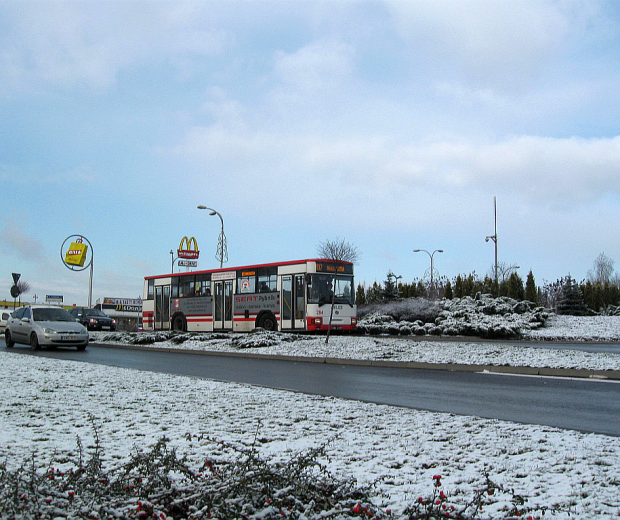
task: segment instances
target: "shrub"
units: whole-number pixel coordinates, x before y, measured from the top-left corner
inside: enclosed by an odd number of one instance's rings
[[[257,434],[253,445],[241,448],[208,439],[224,451],[236,453],[236,459],[230,461],[208,458],[199,462],[189,460],[187,456],[179,456],[165,436],[149,449],[131,454],[128,461],[112,469],[105,468],[97,434],[95,447],[87,461],[81,443],[78,438],[78,458],[73,469],[61,470],[50,465],[43,471],[38,471],[34,455],[15,470],[9,470],[6,460],[0,463],[0,517],[20,519],[49,518],[98,519],[108,518],[125,519],[168,518],[191,519],[217,518],[224,520],[241,519],[371,519],[401,518],[410,520],[444,518],[474,519],[482,517],[482,509],[493,502],[495,493],[512,496],[512,505],[504,518],[524,517],[535,510],[526,506],[527,499],[496,484],[486,475],[483,483],[470,500],[451,500],[442,489],[441,475],[433,476],[433,492],[428,496],[419,498],[400,513],[376,507],[373,498],[385,503],[385,498],[374,496],[376,482],[360,487],[354,479],[335,478],[319,460],[327,457],[327,444],[295,454],[289,461],[275,462],[261,458],[256,450]]]

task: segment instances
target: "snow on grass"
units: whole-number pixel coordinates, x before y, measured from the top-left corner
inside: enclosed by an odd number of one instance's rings
[[[326,345],[324,337],[294,335],[262,332],[248,334],[208,334],[171,336],[166,334],[153,335],[146,333],[107,333],[91,334],[93,342],[102,341],[125,344],[149,337],[157,337],[161,340],[147,345],[159,348],[176,348],[220,352],[239,352],[306,357],[408,361],[431,363],[443,363],[506,366],[528,366],[550,368],[574,368],[596,370],[620,370],[620,354],[610,353],[593,353],[576,350],[563,350],[552,348],[533,348],[526,343],[514,345],[503,342],[463,340],[438,341],[430,338],[403,336],[405,337],[332,336]],[[571,341],[619,341],[620,329],[620,317],[588,317],[554,316],[549,319],[545,328],[530,331],[525,335],[525,339],[544,341],[553,339]]]
[[[0,403],[0,458],[15,466],[34,453],[42,469],[54,458],[56,466],[66,465],[78,456],[77,437],[87,450],[95,448],[95,426],[103,449],[103,463],[112,466],[122,463],[132,451],[147,449],[165,434],[173,446],[199,464],[207,457],[224,460],[235,455],[212,439],[239,445],[256,442],[262,455],[285,461],[298,452],[329,442],[325,462],[334,474],[368,483],[379,478],[377,504],[398,514],[413,501],[432,492],[432,476],[441,473],[445,494],[463,504],[483,482],[486,472],[495,482],[526,497],[527,507],[561,507],[563,512],[547,513],[547,518],[612,518],[620,516],[620,447],[616,438],[539,426],[413,410],[199,379],[0,352],[0,375],[4,395]],[[327,346],[323,338],[261,333],[242,335],[231,334],[178,337],[150,345],[158,347],[365,359],[391,359],[446,363],[462,363],[604,369],[620,368],[619,356],[493,342],[477,343],[470,341],[451,342],[412,338],[333,336]],[[530,333],[532,339],[592,340],[618,340],[620,317],[589,318],[553,317],[546,327]],[[485,508],[484,517],[498,518],[510,504],[510,496],[501,493],[493,497],[494,504]],[[136,336],[118,335],[116,341],[148,337],[147,333]],[[106,337],[102,334],[94,334],[93,341]]]
[[[527,506],[548,507],[560,504],[566,512],[546,516],[556,518],[610,518],[620,516],[620,448],[616,438],[539,426],[528,426],[502,421],[412,410],[214,381],[0,352],[0,375],[4,395],[0,403],[0,457],[17,465],[34,452],[43,468],[52,456],[60,466],[77,457],[77,436],[88,450],[95,446],[94,423],[103,449],[104,464],[119,464],[133,450],[147,449],[164,434],[178,450],[201,464],[205,457],[225,459],[231,454],[208,439],[223,440],[235,445],[257,443],[262,454],[284,460],[299,451],[329,442],[325,463],[333,473],[367,483],[380,477],[378,505],[398,513],[419,496],[427,496],[432,490],[432,475],[441,474],[445,492],[451,499],[469,499],[488,473],[495,482],[525,496]],[[498,518],[512,497],[501,493],[493,497],[494,504],[485,508],[485,517]]]
[[[620,341],[620,316],[600,316],[584,317],[551,315],[545,326],[539,329],[526,332],[526,338],[537,340],[584,341],[602,341],[613,342]]]

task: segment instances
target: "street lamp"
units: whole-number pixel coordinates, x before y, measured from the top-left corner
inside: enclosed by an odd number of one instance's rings
[[[488,236],[484,239],[488,243],[489,239],[493,240],[495,247],[495,282],[496,290],[498,290],[498,260],[497,243],[498,239],[497,232],[497,214],[496,201],[496,197],[494,197],[494,211],[495,231],[494,235]]]
[[[216,254],[216,259],[220,259],[220,268],[223,268],[223,263],[228,261],[227,244],[226,237],[224,233],[224,228],[223,219],[220,213],[213,209],[202,205],[196,207],[199,209],[205,209],[210,211],[209,215],[213,216],[217,215],[220,219],[221,223],[221,230],[220,234],[218,238],[218,244]]]
[[[434,254],[438,252],[441,253],[445,252],[442,250],[435,250],[431,253],[428,251],[420,249],[414,249],[413,252],[424,252],[428,254],[430,258],[431,265],[430,270],[430,284],[431,292],[433,289],[433,274],[434,270],[433,261]]]
[[[177,259],[174,258],[174,254],[173,250],[170,251],[171,257],[171,265],[172,263],[171,269],[171,273],[174,273],[174,263]]]
[[[396,295],[397,297],[400,296],[399,290],[398,288],[399,280],[402,279],[402,275],[396,276],[394,275],[395,280],[396,284]]]

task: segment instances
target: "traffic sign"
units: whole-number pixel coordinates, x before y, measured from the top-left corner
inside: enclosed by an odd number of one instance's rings
[[[21,274],[16,273],[12,273],[13,281],[14,279],[14,284],[17,284],[20,278]]]

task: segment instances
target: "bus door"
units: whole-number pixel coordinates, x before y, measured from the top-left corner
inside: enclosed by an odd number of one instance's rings
[[[232,330],[232,318],[233,288],[233,280],[213,281],[214,291],[213,302],[214,306],[213,329],[219,329]]]
[[[155,317],[154,330],[169,329],[170,327],[170,286],[166,285],[167,286],[155,286]]]
[[[281,329],[305,329],[306,325],[305,321],[306,315],[306,305],[304,275],[286,275],[282,277],[282,291],[281,300],[282,304],[281,315],[282,320]]]

